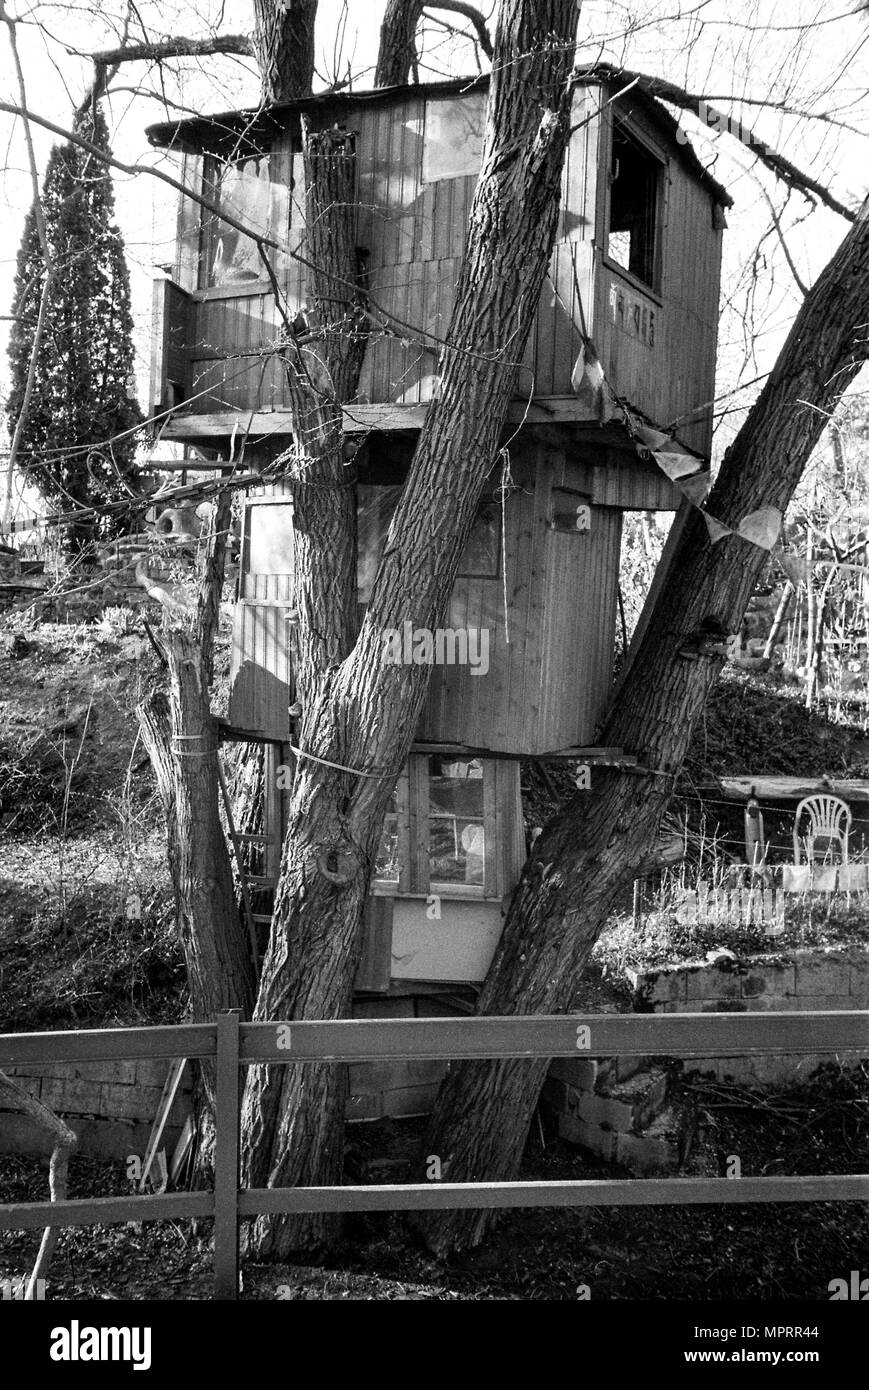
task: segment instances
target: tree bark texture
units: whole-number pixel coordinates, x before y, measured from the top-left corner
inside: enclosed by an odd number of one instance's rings
[[[477,1009],[490,1015],[568,1012],[587,957],[618,896],[626,890],[653,849],[664,812],[703,705],[723,663],[720,656],[699,652],[694,638],[703,621],[712,618],[727,632],[737,631],[767,554],[733,534],[712,546],[702,515],[694,509],[681,517],[682,530],[638,650],[609,712],[601,739],[639,756],[639,768],[595,770],[592,790],[574,795],[544,828],[523,871]],[[866,306],[869,295],[869,206],[867,202],[842,244],[807,297],[761,395],[728,452],[708,501],[709,512],[731,526],[764,505],[784,511],[836,404],[867,359]],[[510,1061],[453,1064],[439,1093],[424,1152],[440,1156],[444,1176],[453,1181],[510,1180],[517,1172],[547,1064]],[[479,1243],[492,1218],[484,1212],[422,1213],[416,1223],[432,1249],[441,1253]]]
[[[247,936],[236,909],[233,876],[218,809],[217,736],[202,671],[200,647],[196,637],[178,630],[166,633],[164,643],[169,662],[168,691],[157,690],[137,709],[144,740],[152,761],[167,823],[168,858],[172,880],[178,933],[184,955],[194,1021],[212,1021],[221,1010],[238,1007],[247,1019],[253,1006],[255,983]],[[209,1099],[213,1102],[212,1070],[204,1068]]]
[[[249,1018],[255,995],[255,980],[248,939],[237,908],[231,863],[219,812],[218,742],[216,725],[210,710],[209,680],[212,672],[213,641],[217,628],[231,510],[228,495],[216,502],[195,609],[187,615],[165,612],[163,646],[167,662],[166,685],[153,691],[137,710],[143,736],[154,770],[167,824],[168,854],[179,936],[185,960],[194,1020],[210,1021],[223,1009],[237,1007]],[[202,1066],[208,1101],[213,1104],[213,1067]]]
[[[483,54],[491,60],[493,53],[493,46],[483,15],[477,7],[461,0],[443,0],[439,3],[426,4],[423,0],[388,0],[381,27],[378,57],[375,75],[375,86],[403,85],[408,82],[418,57],[415,42],[416,31],[425,10],[439,10],[456,14],[469,21],[474,31],[476,41]]]
[[[388,0],[381,26],[379,50],[375,74],[375,87],[401,85],[406,83],[416,58],[415,32],[423,11],[423,0]]]
[[[570,83],[578,8],[572,0],[511,0],[502,6],[489,102],[488,133],[451,324],[439,363],[440,393],[431,406],[387,540],[361,631],[349,655],[330,668],[316,614],[315,564],[328,563],[311,552],[311,591],[301,603],[300,662],[320,663],[320,679],[306,678],[299,741],[301,750],[291,801],[275,915],[256,1008],[256,1019],[327,1018],[348,1014],[362,941],[362,915],[385,807],[409,751],[428,684],[429,668],[389,663],[383,633],[407,621],[434,630],[442,622],[484,484],[497,456],[500,437],[553,244],[558,215],[561,171],[569,130]],[[341,1175],[344,1083],[337,1067],[252,1067],[244,1103],[242,1179],[249,1186],[338,1182]],[[264,1259],[315,1245],[335,1234],[334,1219],[317,1216],[260,1220],[254,1226],[247,1250]],[[350,772],[325,767],[311,757],[339,764]]]
[[[289,101],[309,95],[312,90],[314,70],[314,36],[317,0],[254,0],[255,22],[253,49],[260,70],[263,100],[268,103]]]

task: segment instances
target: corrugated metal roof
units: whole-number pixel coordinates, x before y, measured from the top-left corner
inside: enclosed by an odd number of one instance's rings
[[[195,152],[230,144],[240,152],[263,153],[276,135],[285,128],[287,117],[320,108],[334,109],[337,119],[357,106],[400,101],[412,96],[421,98],[468,94],[488,89],[489,77],[485,75],[435,83],[403,85],[348,92],[325,92],[270,106],[191,117],[178,121],[154,124],[146,129],[147,140],[154,146]],[[723,206],[731,207],[734,200],[702,164],[690,143],[676,140],[680,125],[663,104],[640,87],[630,88],[630,100],[652,117],[673,146],[672,154],[689,168]],[[587,85],[612,85],[622,78],[619,69],[606,63],[577,69],[577,83]]]

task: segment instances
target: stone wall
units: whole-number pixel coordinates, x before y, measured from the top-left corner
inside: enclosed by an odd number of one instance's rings
[[[642,1058],[557,1059],[551,1065],[541,1100],[563,1138],[640,1176],[672,1169],[680,1163],[681,1139],[679,1119],[669,1104],[670,1080],[678,1072],[698,1072],[752,1086],[783,1085],[811,1076],[824,1063],[837,1062],[850,1067],[869,1055],[869,1023],[867,1019],[866,1048],[861,1052],[796,1054],[780,1056],[691,1058],[670,1068]],[[705,961],[631,974],[635,1012],[680,1013],[775,1011],[832,1011],[869,1009],[869,952],[855,946],[824,949],[802,949],[742,959],[727,951],[712,952]]]
[[[859,946],[826,948],[804,948],[739,959],[728,951],[712,952],[705,962],[630,974],[636,1011],[660,1013],[869,1010],[869,952]],[[718,1078],[767,1084],[791,1081],[810,1074],[823,1063],[837,1060],[834,1055],[817,1053],[767,1057],[727,1057],[692,1059],[685,1068],[715,1074]],[[842,1060],[854,1062],[862,1055],[869,1055],[869,1022],[866,1054],[848,1054]]]
[[[124,1159],[131,1155],[144,1156],[170,1064],[166,1061],[141,1060],[129,1061],[78,1063],[51,1062],[6,1069],[10,1078],[64,1119],[79,1138],[77,1152],[87,1156]],[[51,1142],[30,1117],[19,1112],[0,1109],[0,1153],[50,1153]],[[190,1109],[191,1078],[187,1067],[171,1110],[161,1146],[171,1154]]]
[[[170,1064],[165,1061],[50,1063],[7,1069],[7,1074],[67,1121],[79,1138],[78,1152],[89,1156],[122,1159],[145,1152]],[[346,1113],[349,1121],[366,1121],[430,1114],[447,1063],[440,1060],[357,1062],[348,1067],[349,1092]],[[30,1117],[0,1108],[0,1153],[49,1153],[51,1145]],[[191,1068],[187,1066],[160,1145],[171,1154],[191,1109]],[[354,1001],[354,1017],[415,1017],[418,1005],[413,997]],[[434,999],[426,999],[423,1010],[427,1016],[449,1016],[456,1011]]]

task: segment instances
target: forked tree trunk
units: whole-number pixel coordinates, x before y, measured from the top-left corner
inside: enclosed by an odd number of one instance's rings
[[[384,811],[411,744],[428,685],[429,667],[391,665],[383,636],[406,621],[434,631],[444,619],[461,552],[472,527],[482,489],[495,460],[515,381],[554,242],[564,155],[569,132],[570,78],[578,10],[573,0],[508,0],[501,7],[489,99],[486,147],[470,216],[468,242],[447,339],[439,361],[440,392],[432,404],[389,532],[362,628],[350,655],[316,680],[309,676],[302,704],[301,750],[292,796],[272,932],[256,1008],[256,1019],[327,1018],[348,1014],[362,939],[362,915]],[[328,1183],[341,1178],[344,1083],[338,1067],[252,1067],[244,1101],[242,1179],[247,1186]],[[257,1220],[248,1243],[249,1254],[277,1257],[320,1243],[335,1232],[334,1218],[305,1216]],[[319,620],[324,601],[313,587],[318,578],[312,567],[301,608]],[[334,605],[347,598],[332,574]],[[323,766],[311,757],[342,765],[346,772]],[[342,494],[331,492],[333,509]]]
[[[543,829],[527,862],[479,1002],[478,1012],[493,1015],[568,1012],[589,952],[615,902],[653,850],[660,822],[704,702],[721,666],[721,657],[698,655],[694,637],[704,619],[712,616],[729,632],[737,631],[767,554],[733,535],[712,546],[701,514],[692,510],[686,516],[641,643],[612,705],[601,740],[639,756],[637,770],[596,770],[591,791],[576,794]],[[726,457],[708,503],[709,513],[735,527],[743,516],[765,505],[784,511],[836,403],[867,360],[866,305],[869,300],[869,202],[806,299],[767,384]],[[514,1179],[548,1064],[511,1061],[452,1065],[439,1093],[424,1152],[440,1156],[443,1175],[453,1181]],[[442,1253],[478,1243],[492,1219],[486,1212],[431,1212],[416,1221],[433,1250]]]

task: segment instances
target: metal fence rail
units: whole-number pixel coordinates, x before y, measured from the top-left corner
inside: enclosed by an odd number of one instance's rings
[[[239,1190],[241,1068],[261,1061],[274,1064],[412,1059],[600,1057],[614,1055],[691,1057],[869,1052],[869,1011],[786,1014],[572,1015],[491,1018],[358,1020],[242,1024],[235,1012],[221,1014],[215,1024],[28,1034],[0,1035],[0,1068],[50,1061],[86,1061],[189,1057],[216,1059],[216,1136],[213,1192],[192,1192],[0,1205],[0,1230],[109,1224],[187,1217],[214,1217],[215,1296],[224,1300],[238,1297],[239,1219],[263,1214],[434,1209],[701,1204],[867,1200],[869,1175],[787,1176],[733,1179],[687,1178],[454,1184],[450,1183]]]

